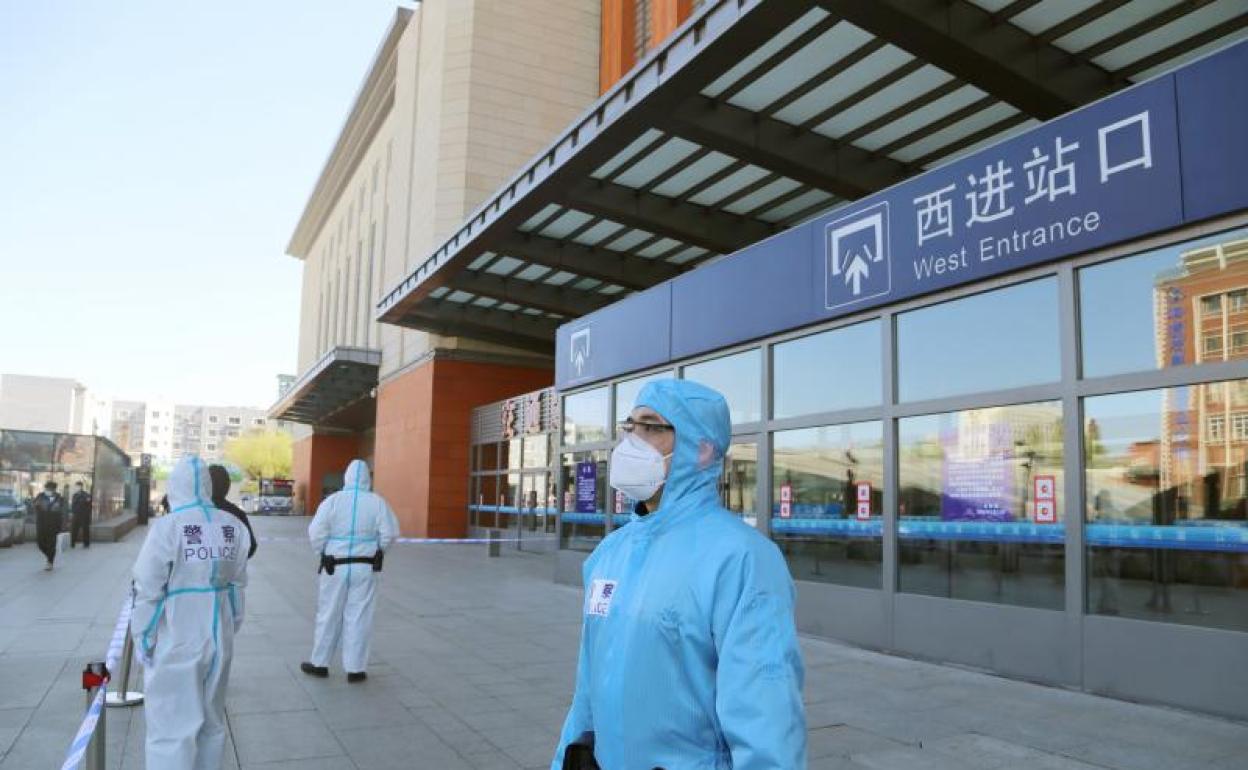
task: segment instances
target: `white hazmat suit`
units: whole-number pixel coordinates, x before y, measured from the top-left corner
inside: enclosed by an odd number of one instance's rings
[[[225,698],[233,647],[233,638],[243,619],[247,558],[250,542],[248,530],[235,516],[211,507],[211,481],[205,462],[193,456],[179,460],[168,481],[169,514],[152,520],[149,531],[133,569],[133,606],[131,628],[137,652],[145,667],[146,767],[174,770],[216,769],[221,766],[225,740]]]
[[[338,558],[371,558],[379,550],[385,551],[398,535],[398,523],[394,513],[382,497],[370,491],[370,474],[364,460],[356,459],[349,464],[344,476],[344,489],[324,499],[307,530],[314,552]],[[321,573],[314,645],[310,663],[318,667],[327,667],[337,645],[341,642],[343,667],[347,673],[365,673],[369,656],[378,573],[367,563],[338,564],[333,574]]]

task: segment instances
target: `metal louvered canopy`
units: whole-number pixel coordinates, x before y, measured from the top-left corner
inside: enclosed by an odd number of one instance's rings
[[[332,349],[313,365],[267,413],[273,419],[303,423],[318,427],[357,429],[371,425],[375,412],[373,390],[378,384],[381,352],[377,350],[340,346]]]
[[[556,326],[837,207],[1078,107],[1247,34],[1248,0],[711,0],[477,211],[378,304],[379,321],[490,341],[534,351],[552,353]]]

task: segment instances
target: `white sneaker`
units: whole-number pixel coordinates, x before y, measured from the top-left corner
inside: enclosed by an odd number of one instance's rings
[[[51,564],[50,562],[45,564],[44,570],[47,571],[51,571],[53,568],[52,562]]]

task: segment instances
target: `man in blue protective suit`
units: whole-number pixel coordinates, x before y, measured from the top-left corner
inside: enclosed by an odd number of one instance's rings
[[[178,461],[167,482],[171,514],[154,519],[133,569],[133,605],[131,627],[137,653],[145,668],[146,767],[176,770],[207,770],[221,767],[225,742],[225,699],[235,634],[243,620],[247,557],[251,538],[246,527],[231,514],[212,508],[210,477],[206,463],[193,455]]]
[[[365,680],[372,633],[377,577],[381,570],[383,553],[399,534],[397,518],[384,499],[371,491],[369,470],[364,460],[356,459],[351,461],[344,475],[344,488],[326,498],[320,505],[308,529],[309,540],[314,550],[321,555],[320,585],[312,659],[301,664],[302,672],[315,676],[327,676],[329,663],[336,646],[341,642],[343,666],[351,683]]]
[[[575,694],[552,763],[552,770],[562,770],[567,752],[584,753],[589,745],[602,770],[800,770],[806,767],[805,719],[801,695],[804,673],[794,622],[794,588],[787,566],[777,547],[720,505],[716,488],[731,435],[728,404],[718,392],[690,381],[660,380],[643,387],[611,458],[610,485],[640,502],[628,524],[611,533],[585,562],[583,626]]]

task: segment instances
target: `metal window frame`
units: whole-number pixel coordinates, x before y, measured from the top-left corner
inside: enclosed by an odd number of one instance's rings
[[[896,649],[896,607],[899,595],[919,596],[898,591],[899,571],[896,509],[899,490],[898,430],[901,418],[1044,401],[1060,402],[1062,408],[1064,489],[1063,517],[1066,524],[1062,618],[1065,643],[1076,661],[1078,681],[1084,681],[1083,638],[1087,596],[1085,520],[1086,496],[1083,431],[1083,401],[1089,397],[1135,391],[1188,386],[1243,379],[1243,361],[1223,361],[1083,378],[1079,270],[1248,226],[1248,211],[1150,235],[1054,262],[911,299],[879,309],[798,328],[562,392],[560,400],[601,387],[608,388],[608,415],[615,416],[616,384],[670,370],[681,378],[689,366],[757,348],[761,356],[762,421],[733,426],[732,439],[757,437],[759,456],[757,500],[759,531],[771,538],[774,433],[780,431],[876,420],[883,426],[884,466],[881,602],[884,606],[883,643]],[[1060,378],[1053,382],[910,402],[899,401],[897,319],[901,314],[1044,278],[1053,278],[1057,283]],[[785,342],[878,319],[880,324],[882,403],[878,406],[831,411],[774,419],[774,347]],[[614,440],[564,446],[560,429],[558,454],[611,449]],[[934,597],[938,600],[1023,611],[1054,612],[1025,606]],[[614,528],[608,516],[606,532]]]

